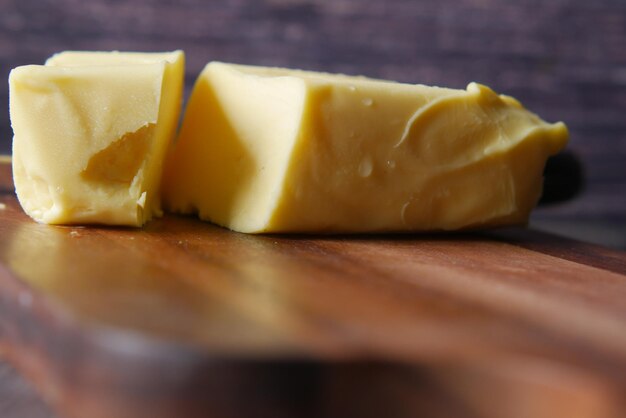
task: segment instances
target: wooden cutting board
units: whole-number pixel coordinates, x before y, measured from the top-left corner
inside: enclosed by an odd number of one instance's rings
[[[235,233],[191,218],[168,215],[140,229],[93,227],[59,227],[36,224],[23,213],[14,196],[8,166],[3,165],[0,174],[0,332],[4,353],[63,417],[348,417],[620,417],[626,406],[626,254],[517,227],[484,233],[433,235],[343,236],[252,236]]]

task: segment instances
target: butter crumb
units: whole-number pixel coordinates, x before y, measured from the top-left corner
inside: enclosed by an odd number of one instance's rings
[[[137,205],[143,209],[145,207],[146,199],[146,192],[144,191],[140,196],[138,200],[137,201]]]

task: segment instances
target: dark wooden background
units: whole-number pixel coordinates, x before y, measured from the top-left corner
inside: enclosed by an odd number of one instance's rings
[[[20,65],[43,62],[53,52],[70,49],[161,51],[181,48],[187,52],[186,79],[188,90],[202,67],[210,60],[293,67],[372,76],[410,82],[463,88],[470,81],[479,81],[520,100],[548,121],[565,120],[572,132],[571,149],[582,158],[587,184],[584,194],[570,203],[538,211],[532,219],[536,224],[621,248],[626,247],[626,0],[522,0],[518,1],[476,0],[331,0],[204,1],[200,0],[0,0],[0,75],[5,81],[11,68]],[[45,417],[45,412],[34,407],[17,413],[23,395],[19,381],[5,377],[11,373],[0,366],[0,381],[12,382],[0,387],[0,417]],[[0,89],[0,152],[9,152],[12,133],[8,116],[8,95],[6,81]]]

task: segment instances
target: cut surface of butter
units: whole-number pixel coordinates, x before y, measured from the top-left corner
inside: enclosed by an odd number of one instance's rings
[[[509,97],[498,95],[487,87],[473,83],[463,90],[403,84],[357,77],[272,68],[246,66],[214,62],[207,65],[196,82],[175,147],[167,159],[163,183],[165,207],[175,212],[198,213],[201,218],[238,231],[253,233],[274,232],[370,232],[450,230],[526,222],[541,192],[543,169],[547,158],[564,147],[569,137],[564,123],[548,124]]]
[[[131,52],[109,51],[65,51],[57,53],[46,60],[45,66],[74,66],[123,65],[146,64],[152,64],[164,61],[168,63],[177,64],[183,64],[184,56],[183,51],[177,50],[177,51],[157,53],[152,52]]]
[[[26,212],[37,221],[53,224],[78,224],[89,223],[138,226],[161,214],[160,185],[164,157],[169,143],[176,131],[182,98],[184,59],[182,50],[169,53],[66,52],[50,57],[45,66],[33,65],[18,67],[9,76],[11,121],[14,133],[13,146],[13,164],[14,180],[19,201]]]

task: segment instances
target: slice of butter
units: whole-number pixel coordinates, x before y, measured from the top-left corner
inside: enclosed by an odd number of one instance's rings
[[[196,82],[176,144],[166,163],[164,186],[165,207],[175,212],[199,214],[200,218],[243,232],[366,232],[452,230],[463,228],[525,223],[542,189],[542,172],[547,158],[565,147],[569,133],[563,123],[549,124],[523,108],[515,99],[496,94],[487,87],[471,83],[465,91],[395,83],[364,78],[281,69],[244,66],[214,62],[207,65]]]
[[[10,73],[10,115],[14,133],[13,148],[13,166],[15,187],[20,202],[26,213],[37,221],[53,224],[77,224],[90,223],[139,226],[161,213],[160,186],[164,155],[177,127],[182,97],[184,66],[184,55],[181,50],[169,53],[144,53],[64,52],[49,59],[45,66],[30,65],[16,68]]]

